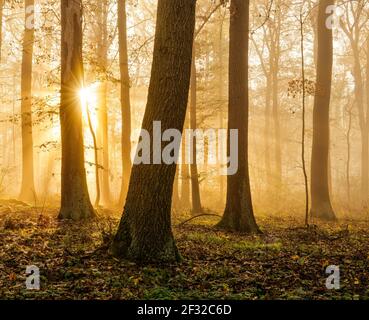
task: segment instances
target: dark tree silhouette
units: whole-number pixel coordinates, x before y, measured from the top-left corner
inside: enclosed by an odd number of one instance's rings
[[[143,121],[142,128],[148,131],[153,139],[153,121],[161,121],[162,130],[176,129],[182,132],[184,124],[190,83],[192,48],[195,20],[195,0],[158,0],[157,21],[153,60],[147,105]],[[114,255],[136,261],[176,261],[180,258],[171,229],[171,204],[176,165],[158,164],[147,165],[141,164],[133,166],[126,202],[121,221],[116,235],[112,245],[112,250]]]
[[[227,176],[227,198],[225,211],[222,219],[218,227],[231,230],[248,233],[256,233],[260,232],[254,217],[249,178],[248,159],[248,120],[249,112],[248,89],[248,60],[249,38],[249,1],[241,0],[232,0],[230,11],[230,36],[229,71],[229,99],[228,140],[230,140],[230,130],[234,129],[238,130],[238,170],[236,174]],[[230,153],[230,143],[228,143],[228,153]]]
[[[95,213],[91,204],[86,181],[83,134],[82,131],[82,119],[81,104],[79,93],[83,85],[84,72],[83,71],[82,48],[82,5],[81,0],[61,0],[61,22],[62,26],[61,43],[61,94],[60,115],[62,146],[61,195],[61,206],[59,218],[64,218],[78,220],[92,217]]]
[[[335,220],[336,217],[332,207],[329,193],[328,174],[329,138],[329,111],[331,95],[332,70],[333,62],[333,45],[332,28],[327,28],[326,24],[329,14],[325,8],[334,4],[334,0],[321,0],[319,3],[318,26],[318,42],[317,65],[317,89],[315,95],[313,118],[313,140],[311,170],[311,207],[310,216],[328,220]]]

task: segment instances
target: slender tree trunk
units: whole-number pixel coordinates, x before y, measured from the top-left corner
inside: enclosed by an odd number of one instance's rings
[[[99,166],[98,149],[97,140],[95,132],[93,126],[90,113],[88,107],[89,106],[86,106],[86,110],[88,119],[88,124],[89,128],[93,141],[94,150],[95,168],[95,181],[96,187],[95,185],[96,190],[95,207],[98,207],[100,202],[101,193],[100,182],[99,172],[100,170]]]
[[[6,0],[0,0],[0,64],[2,60],[2,38],[3,22],[3,9],[5,1]]]
[[[264,124],[264,157],[266,172],[266,176],[267,190],[271,190],[272,185],[271,181],[272,173],[270,157],[270,140],[271,136],[270,132],[271,104],[272,82],[271,76],[268,73],[266,76],[266,84],[265,101]]]
[[[61,43],[61,97],[60,114],[62,149],[61,190],[61,206],[59,218],[64,219],[71,219],[78,220],[93,217],[95,213],[91,204],[87,186],[86,178],[82,124],[81,102],[79,96],[80,89],[83,88],[84,82],[82,51],[82,5],[81,0],[61,0],[61,22],[62,26]]]
[[[33,203],[37,201],[34,183],[34,170],[33,147],[32,109],[32,76],[34,33],[34,0],[27,0],[25,3],[25,29],[23,41],[22,61],[21,80],[21,112],[22,134],[22,181],[19,199],[23,201]]]
[[[190,81],[191,69],[192,48],[194,33],[196,0],[158,0],[157,22],[151,78],[146,109],[142,126],[153,139],[153,122],[161,120],[162,130],[172,129],[183,130],[186,114]],[[157,261],[178,261],[180,257],[171,230],[171,204],[176,165],[159,164],[143,165],[133,165],[127,198],[122,219],[112,245],[112,251],[117,256],[140,262]],[[162,148],[169,143],[161,143]]]
[[[351,188],[350,175],[351,155],[351,141],[352,121],[352,110],[350,109],[349,108],[348,113],[349,121],[346,135],[347,151],[346,171],[346,178],[347,192],[347,196],[348,206],[350,209],[351,203]]]
[[[185,210],[189,208],[190,208],[190,189],[189,178],[190,180],[189,166],[186,162],[186,144],[185,135],[183,135],[182,140],[182,150],[181,177],[182,178],[181,185],[181,197],[180,195],[181,207]]]
[[[219,9],[219,15],[221,20],[220,22],[219,37],[218,54],[217,52],[218,58],[219,69],[218,76],[218,90],[220,110],[219,113],[219,129],[223,129],[223,111],[224,89],[224,80],[223,76],[224,66],[223,60],[224,56],[223,47],[223,29],[225,16]],[[222,162],[218,152],[217,156],[218,158],[218,164],[219,186],[219,192],[220,196],[219,201],[222,206],[223,204],[225,191],[224,193],[225,186],[224,188],[224,176],[220,173],[222,173]],[[221,146],[219,141],[217,141],[217,145],[218,151]]]
[[[278,77],[279,69],[279,59],[276,54],[274,58],[274,64],[272,70],[272,88],[273,86],[272,95],[272,104],[274,128],[275,142],[275,168],[276,166],[275,175],[276,179],[275,180],[275,186],[278,193],[282,185],[282,155],[281,132],[280,124],[279,105],[279,81]]]
[[[361,113],[362,120],[361,121],[362,149],[362,175],[361,179],[362,193],[362,206],[365,211],[368,211],[369,207],[369,50],[369,40],[367,40],[367,46],[366,55],[367,59],[366,66],[366,92],[367,90],[366,99],[366,111]],[[356,59],[357,63],[355,70],[355,74],[360,78],[358,82],[362,82],[356,95],[362,97],[358,100],[362,102],[363,108],[365,103],[363,99],[364,95],[360,88],[364,88],[361,74],[360,61],[360,57],[358,53]]]
[[[131,171],[132,164],[131,161],[131,114],[130,91],[130,81],[128,63],[127,27],[126,4],[126,0],[118,0],[118,18],[119,40],[119,53],[120,65],[121,87],[121,103],[122,125],[122,135],[121,139],[122,147],[122,175],[121,190],[119,200],[119,206],[123,207],[126,198]]]
[[[236,174],[228,176],[227,185],[227,200],[224,215],[218,227],[231,230],[248,233],[259,233],[260,231],[256,223],[253,211],[249,177],[248,158],[248,127],[249,109],[248,74],[249,29],[249,0],[231,0],[230,19],[229,80],[229,109],[228,132],[228,154],[230,154],[230,130],[234,129],[238,130],[238,170]]]
[[[369,161],[369,104],[369,39],[367,39],[367,43],[366,58],[367,58],[366,65],[366,99],[367,97],[366,105],[365,130],[363,134],[365,138],[362,143],[363,143],[363,150],[364,148],[362,163],[362,173],[363,171],[362,178],[362,204],[366,211],[368,209],[369,185],[369,167],[368,169]]]
[[[272,63],[270,67],[271,71],[272,91],[272,109],[274,128],[275,143],[274,147],[275,161],[275,180],[276,194],[279,195],[281,190],[282,182],[282,154],[281,131],[279,108],[279,83],[280,55],[280,44],[281,22],[280,1],[276,1],[275,21],[273,25],[273,30],[271,30],[271,49]]]
[[[102,165],[102,171],[100,176],[101,182],[101,203],[108,206],[111,204],[110,189],[110,173],[109,152],[109,148],[108,121],[107,98],[107,81],[105,80],[99,84],[99,108],[98,112],[99,116],[99,129],[98,129],[100,145],[100,161],[99,161]]]
[[[173,190],[172,205],[172,209],[178,210],[179,208],[180,210],[180,206],[179,189],[179,177],[178,179],[179,171],[179,166],[177,165],[175,177],[173,185]]]
[[[306,136],[306,88],[305,83],[306,79],[305,66],[305,46],[304,27],[304,23],[302,13],[300,16],[300,36],[301,58],[301,62],[302,88],[302,121],[301,144],[301,155],[302,169],[304,178],[305,196],[305,226],[308,227],[309,225],[309,188],[306,161],[305,156],[306,144],[305,146]]]
[[[192,162],[190,166],[191,176],[191,183],[192,205],[192,214],[197,214],[202,212],[202,209],[200,195],[200,191],[198,175],[197,156],[197,140],[195,135],[193,142],[191,146]],[[195,43],[193,47],[193,52],[191,68],[191,90],[190,111],[190,127],[194,133],[197,128],[197,121],[196,117],[197,113],[197,72],[195,60],[195,52],[196,48]]]
[[[332,29],[326,28],[326,23],[328,16],[326,12],[326,7],[334,4],[334,0],[320,0],[319,5],[318,30],[318,46],[317,69],[317,91],[315,95],[313,118],[313,141],[311,171],[311,208],[310,213],[312,217],[328,220],[337,220],[332,207],[329,193],[328,178],[329,133],[329,111],[331,95],[332,66],[333,64],[333,42]]]
[[[98,138],[101,148],[101,163],[103,167],[101,177],[101,203],[105,205],[111,205],[110,182],[109,146],[108,133],[108,117],[107,94],[107,88],[108,84],[106,79],[107,75],[108,59],[108,33],[107,29],[108,9],[108,0],[102,0],[100,3],[101,16],[100,23],[100,39],[98,49],[98,56],[100,68],[103,75],[103,78],[99,86],[99,117]]]
[[[353,42],[354,64],[354,71],[353,73],[355,81],[355,98],[356,102],[359,112],[359,119],[361,138],[361,204],[363,209],[366,210],[368,209],[369,181],[369,171],[368,164],[369,160],[368,131],[368,127],[367,118],[364,111],[364,99],[363,101],[364,93],[364,83],[363,79],[362,74],[358,44]]]

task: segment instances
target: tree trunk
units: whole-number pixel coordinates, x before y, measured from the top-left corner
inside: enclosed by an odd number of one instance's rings
[[[191,176],[191,184],[192,206],[192,214],[198,214],[202,212],[202,208],[201,203],[199,181],[198,175],[197,156],[197,141],[196,136],[193,138],[193,142],[191,146],[192,161],[190,166]],[[195,43],[193,47],[193,52],[191,68],[191,85],[190,115],[190,127],[194,133],[197,128],[197,121],[196,117],[197,111],[196,112],[197,104],[197,73],[195,59]]]
[[[326,23],[328,16],[326,12],[326,7],[334,4],[334,0],[321,0],[319,4],[318,29],[318,46],[317,69],[317,91],[315,95],[313,118],[313,140],[311,170],[311,208],[310,213],[312,217],[328,220],[337,220],[332,207],[329,193],[328,176],[329,137],[329,112],[331,93],[332,67],[333,63],[333,44],[332,29],[326,28]]]
[[[362,149],[361,158],[361,206],[364,211],[368,211],[369,179],[369,170],[368,166],[369,158],[368,136],[369,132],[369,122],[368,124],[369,114],[365,112],[364,99],[364,82],[362,74],[360,50],[361,50],[360,44],[361,26],[359,23],[354,23],[350,29],[341,19],[341,28],[349,39],[353,53],[354,59],[354,68],[353,73],[355,85],[355,102],[358,109],[361,138],[361,151]],[[352,13],[355,17],[355,19],[360,19],[361,15],[364,11],[362,6],[358,5],[356,11],[351,6]],[[349,21],[347,21],[348,25]]]
[[[172,204],[172,209],[177,210],[181,209],[180,205],[179,190],[178,186],[179,184],[179,177],[178,179],[179,171],[179,166],[177,165],[175,177],[173,185],[173,189]]]
[[[98,47],[98,62],[102,75],[102,79],[99,86],[99,99],[98,112],[99,118],[98,135],[98,139],[100,143],[101,153],[100,151],[101,159],[99,162],[103,166],[101,177],[101,203],[104,205],[111,205],[110,192],[110,175],[109,152],[108,127],[108,117],[107,94],[107,88],[108,84],[106,79],[107,75],[108,59],[108,33],[107,29],[108,9],[108,0],[103,0],[99,2],[101,12],[100,15],[100,37]]]
[[[37,200],[34,183],[33,134],[32,117],[32,76],[34,33],[34,0],[27,0],[25,3],[25,29],[23,41],[21,80],[21,112],[22,134],[22,181],[19,199],[25,202],[35,203]]]
[[[183,210],[186,210],[190,208],[190,186],[189,181],[190,175],[189,170],[189,166],[186,162],[186,142],[184,134],[182,137],[182,150],[181,177],[181,194],[180,198],[181,206]]]
[[[87,116],[88,120],[88,124],[91,136],[92,136],[94,149],[95,169],[95,184],[96,192],[95,205],[96,209],[99,206],[101,194],[100,182],[99,171],[99,166],[98,149],[97,140],[95,132],[93,126],[90,113],[87,105],[86,107]]]
[[[352,121],[352,111],[349,105],[348,108],[348,118],[349,116],[348,123],[348,127],[346,135],[347,152],[346,171],[346,180],[347,194],[347,198],[348,208],[352,207],[351,206],[351,188],[350,175],[351,155],[351,141]],[[368,103],[369,105],[369,101],[368,99]]]
[[[363,150],[362,169],[362,206],[367,212],[368,208],[369,186],[368,187],[369,181],[369,171],[368,167],[369,163],[369,109],[369,39],[367,39],[367,43],[366,58],[367,58],[366,65],[366,92],[367,92],[366,96],[367,100],[366,102],[367,106],[365,122],[365,129],[363,134],[364,138],[362,143],[364,151]]]
[[[60,112],[62,153],[61,186],[61,206],[59,218],[64,219],[72,219],[77,220],[89,218],[95,215],[93,208],[91,204],[86,181],[83,134],[82,129],[82,123],[81,102],[79,96],[80,89],[83,88],[83,81],[84,75],[83,71],[82,48],[82,5],[81,0],[61,0],[61,22],[62,26],[61,43],[61,99]]]
[[[268,192],[271,192],[272,184],[272,173],[270,157],[270,141],[271,137],[270,130],[271,107],[272,89],[272,79],[270,74],[266,74],[266,84],[265,101],[264,124],[264,157],[266,173],[266,180],[267,188]]]
[[[182,132],[184,127],[190,82],[192,49],[195,21],[196,0],[158,0],[157,22],[151,78],[146,109],[142,126],[150,135],[153,140],[153,122],[161,120],[162,130],[176,129]],[[135,165],[133,167],[125,206],[119,228],[112,245],[112,252],[117,256],[140,262],[159,261],[177,262],[180,258],[171,229],[171,205],[173,186],[176,170],[176,164],[169,165],[165,164]],[[161,143],[162,148],[169,143]]]
[[[225,16],[220,9],[219,11],[220,21],[219,35],[217,41],[219,42],[218,46],[218,50],[217,54],[219,67],[218,78],[218,92],[220,109],[219,114],[219,129],[223,129],[223,102],[225,94],[223,76],[224,68],[223,57],[224,59],[223,44],[224,38],[223,33]],[[224,176],[220,173],[222,173],[222,163],[220,155],[219,157],[219,152],[217,152],[218,165],[219,187],[219,193],[220,195],[219,200],[219,204],[221,207],[224,203],[224,196],[225,192],[224,191]],[[217,150],[220,150],[221,146],[219,141],[217,141]]]
[[[5,1],[4,0],[0,0],[0,64],[2,60],[2,38],[3,22],[3,9]]]
[[[120,195],[119,200],[119,206],[123,207],[127,194],[132,165],[131,160],[131,114],[130,91],[130,81],[128,63],[127,27],[126,4],[126,0],[118,0],[118,18],[119,40],[119,53],[120,65],[121,87],[121,103],[122,125],[122,135],[121,139],[122,147],[122,178]]]
[[[230,154],[230,130],[234,129],[238,130],[238,170],[236,174],[227,176],[227,200],[224,215],[218,227],[239,232],[252,233],[260,233],[254,217],[249,178],[248,159],[248,128],[249,106],[248,71],[249,29],[249,1],[241,0],[232,0],[230,10],[231,14],[230,21],[229,77],[229,109],[228,132],[228,154]]]
[[[278,194],[281,189],[282,183],[282,155],[281,132],[280,124],[279,105],[279,81],[278,77],[279,71],[279,53],[276,52],[279,50],[279,39],[277,44],[272,44],[278,46],[274,51],[274,63],[272,69],[272,88],[273,86],[272,95],[272,110],[274,126],[275,142],[275,165],[276,169],[275,174],[275,185],[276,189],[275,189]]]

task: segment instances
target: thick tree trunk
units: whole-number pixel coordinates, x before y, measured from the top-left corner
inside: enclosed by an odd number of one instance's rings
[[[238,170],[236,174],[228,176],[227,193],[227,200],[224,215],[218,226],[225,229],[248,233],[260,233],[254,217],[249,178],[248,159],[248,120],[249,114],[248,69],[249,29],[249,0],[231,0],[230,34],[229,79],[229,109],[228,132],[228,154],[230,154],[230,130],[234,129],[238,130]]]
[[[122,147],[122,178],[120,195],[119,200],[119,206],[123,207],[127,194],[132,165],[131,160],[131,114],[130,91],[130,81],[128,63],[127,27],[126,8],[126,0],[118,0],[118,17],[119,39],[119,53],[120,65],[121,87],[121,103],[122,125],[122,135],[121,139]]]
[[[62,26],[61,43],[61,96],[60,115],[62,147],[61,207],[59,215],[60,219],[72,219],[77,220],[89,218],[95,215],[93,208],[91,204],[86,181],[83,134],[82,129],[82,123],[81,102],[79,96],[80,89],[83,88],[83,81],[84,75],[83,71],[82,48],[82,5],[81,0],[61,0],[61,22]]]
[[[313,140],[311,170],[311,208],[310,213],[312,217],[328,220],[337,220],[332,207],[329,193],[328,178],[329,133],[329,111],[331,95],[332,66],[333,64],[333,44],[332,29],[326,28],[326,23],[328,16],[326,12],[326,7],[334,4],[334,0],[321,0],[319,4],[318,31],[318,46],[317,69],[317,91],[315,95],[313,118]]]
[[[34,183],[34,170],[33,147],[32,108],[32,76],[34,33],[34,20],[34,0],[27,0],[25,3],[25,29],[23,41],[22,61],[21,80],[21,112],[22,134],[22,181],[19,199],[25,202],[35,203],[37,200]]]
[[[202,212],[202,208],[201,203],[199,181],[198,175],[197,156],[197,140],[195,135],[191,148],[192,162],[190,166],[191,176],[191,184],[192,206],[192,214],[197,214]],[[194,133],[197,128],[197,121],[196,117],[197,113],[196,109],[197,107],[197,72],[195,60],[195,44],[193,47],[193,52],[191,70],[191,90],[190,111],[190,127]]]
[[[185,120],[190,81],[192,49],[194,30],[196,0],[158,0],[157,21],[153,60],[147,104],[142,126],[153,139],[153,121],[161,121],[162,130],[176,129],[182,132]],[[122,219],[113,243],[112,248],[114,255],[136,261],[142,262],[155,261],[178,261],[180,257],[171,230],[171,205],[173,186],[176,170],[176,164],[147,164],[133,165],[127,198]],[[162,148],[169,143],[161,143]]]

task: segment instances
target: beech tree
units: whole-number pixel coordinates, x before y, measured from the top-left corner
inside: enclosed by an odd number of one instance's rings
[[[248,85],[248,62],[249,40],[249,1],[241,0],[232,0],[230,6],[230,27],[229,60],[229,85],[228,128],[228,155],[230,152],[230,130],[238,130],[238,170],[236,174],[227,176],[227,196],[225,212],[222,219],[218,225],[218,227],[235,231],[249,233],[259,233],[260,231],[256,223],[253,210],[249,177],[248,158],[248,126],[249,108]]]
[[[328,175],[329,137],[329,112],[331,96],[332,69],[333,65],[333,41],[332,28],[328,28],[326,24],[329,14],[328,6],[334,5],[334,0],[320,0],[319,4],[318,23],[318,39],[316,91],[315,95],[313,117],[313,138],[311,168],[311,207],[310,216],[328,220],[335,220],[336,217],[331,204],[328,181]]]
[[[110,191],[109,174],[110,170],[109,159],[108,121],[108,109],[107,98],[108,84],[107,77],[109,40],[108,37],[108,25],[107,27],[109,5],[108,0],[99,0],[97,5],[98,13],[98,33],[97,56],[97,64],[101,75],[101,79],[99,83],[98,94],[98,112],[99,124],[97,132],[97,138],[98,142],[100,159],[99,162],[103,167],[100,174],[101,196],[101,203],[106,206],[110,204]]]
[[[0,0],[0,62],[1,64],[2,52],[2,37],[3,21],[3,9],[5,1],[4,0]]]
[[[127,27],[126,6],[126,0],[118,0],[118,18],[119,40],[119,51],[121,91],[121,103],[122,125],[122,135],[121,139],[122,147],[122,175],[121,190],[119,200],[119,205],[123,207],[127,193],[132,164],[131,161],[131,114],[130,91],[130,81],[128,65]]]
[[[82,130],[82,122],[81,103],[79,93],[84,85],[84,78],[82,52],[82,4],[81,0],[61,0],[61,23],[62,27],[61,40],[61,91],[60,114],[62,153],[61,184],[61,206],[59,218],[78,220],[90,218],[95,215],[90,199],[87,186],[86,178],[83,135]]]
[[[158,0],[157,21],[151,77],[146,109],[141,129],[147,130],[153,140],[153,121],[161,121],[162,130],[176,129],[182,132],[185,120],[191,74],[192,46],[194,34],[196,0]],[[112,251],[115,256],[136,261],[178,261],[180,257],[171,230],[171,202],[176,169],[176,164],[169,165],[165,164],[135,165],[133,167],[125,206],[120,224],[112,245]]]
[[[201,213],[203,210],[201,204],[200,190],[198,169],[197,162],[197,140],[195,135],[191,144],[191,163],[190,167],[191,177],[191,187],[192,213],[195,214]],[[196,117],[197,113],[197,79],[196,56],[196,47],[194,42],[193,47],[193,53],[191,69],[190,92],[190,127],[194,132],[197,128],[197,121]]]
[[[21,76],[21,111],[22,145],[22,178],[21,189],[19,199],[26,202],[33,203],[37,201],[36,193],[34,184],[33,151],[34,146],[33,141],[32,108],[32,82],[33,60],[34,32],[34,0],[25,0],[25,28],[23,40]]]

